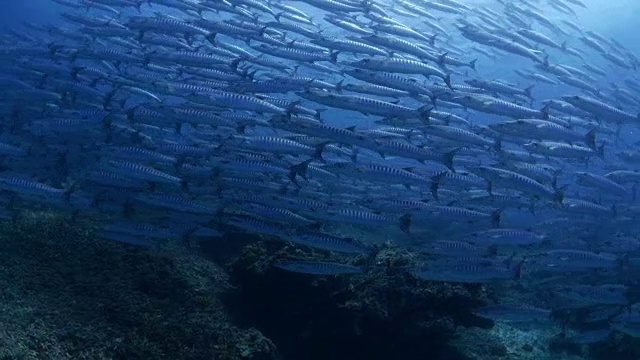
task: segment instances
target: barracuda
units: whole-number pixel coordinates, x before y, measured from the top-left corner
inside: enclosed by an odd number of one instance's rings
[[[482,166],[472,169],[476,174],[486,179],[490,184],[490,190],[494,186],[498,186],[517,190],[538,197],[552,200],[561,203],[563,198],[562,192],[546,186],[528,177],[512,171],[494,167]]]
[[[443,71],[428,64],[422,62],[411,60],[394,58],[384,59],[385,60],[366,59],[350,64],[355,67],[372,70],[410,74],[420,74],[428,78],[431,76],[435,76],[441,78],[446,83],[448,87],[452,88],[450,74]]]
[[[371,98],[349,95],[340,95],[312,90],[298,93],[298,95],[309,100],[323,104],[349,110],[359,111],[364,114],[369,114],[387,117],[424,118],[428,119],[429,111],[431,107],[427,105],[417,109],[410,108],[400,105]]]

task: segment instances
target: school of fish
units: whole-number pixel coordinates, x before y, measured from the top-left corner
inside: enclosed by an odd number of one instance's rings
[[[544,326],[557,322],[557,314],[569,314],[575,342],[587,344],[606,340],[614,331],[640,338],[640,302],[636,303],[640,257],[636,187],[640,179],[640,149],[632,136],[640,129],[640,58],[620,43],[581,26],[579,15],[591,11],[581,0],[494,0],[467,2],[460,0],[52,0],[60,14],[48,24],[29,22],[0,36],[2,132],[0,136],[2,216],[10,219],[19,208],[57,209],[75,216],[88,215],[102,221],[102,238],[148,247],[161,238],[216,237],[229,230],[261,235],[302,246],[358,256],[370,254],[377,244],[389,241],[420,254],[425,265],[410,270],[414,277],[427,281],[513,285],[520,283],[527,290],[510,291],[504,301],[478,310],[477,315],[497,321]],[[351,264],[291,259],[273,265],[284,270],[319,275],[359,274],[368,270]]]

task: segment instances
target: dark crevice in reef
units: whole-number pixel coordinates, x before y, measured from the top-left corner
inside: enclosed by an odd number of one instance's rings
[[[312,360],[336,359],[426,359],[464,359],[456,351],[446,345],[454,335],[456,325],[486,327],[486,322],[469,315],[471,309],[484,304],[486,296],[481,286],[457,286],[416,281],[406,270],[415,260],[411,254],[390,246],[383,246],[373,256],[341,259],[357,265],[366,265],[370,269],[362,276],[317,277],[287,272],[271,266],[274,260],[290,258],[330,259],[329,254],[304,252],[277,242],[263,242],[247,246],[242,253],[229,267],[235,290],[225,297],[225,302],[236,322],[245,327],[255,327],[277,344],[279,352],[285,359],[302,358]]]

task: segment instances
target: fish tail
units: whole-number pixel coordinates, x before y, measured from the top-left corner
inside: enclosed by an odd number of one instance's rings
[[[283,115],[290,119],[291,115],[296,109],[300,104],[301,102],[300,100],[296,100],[287,105],[287,106],[284,110],[284,111]]]
[[[307,178],[307,171],[309,163],[310,163],[315,159],[308,159],[298,164],[294,165],[289,168],[289,173],[288,177],[295,185],[299,186],[296,181],[296,177],[299,175],[301,177],[305,180],[309,180]]]
[[[331,52],[330,58],[330,62],[334,64],[337,64],[337,58],[340,53],[340,51],[336,51],[332,53]]]
[[[77,80],[78,73],[86,67],[80,66],[76,66],[74,67],[73,67],[70,73],[71,77],[75,80]]]
[[[541,111],[543,120],[548,120],[549,118],[549,111],[551,104],[551,102],[547,102],[542,108],[540,111]]]
[[[72,194],[77,188],[77,182],[74,181],[70,179],[64,184],[63,197],[65,201],[70,201],[70,198]]]
[[[135,113],[136,109],[141,105],[137,105],[133,107],[126,110],[126,117],[128,121],[132,124],[134,123],[135,119]]]
[[[190,240],[191,236],[198,230],[198,226],[194,225],[192,226],[190,226],[180,233],[179,237],[180,237],[181,242],[186,243]]]
[[[442,156],[442,163],[449,169],[453,172],[455,173],[455,168],[454,170],[453,163],[454,157],[456,154],[461,148],[457,148],[453,150],[446,153]]]
[[[316,146],[313,154],[313,158],[318,160],[324,163],[326,163],[326,161],[323,157],[323,152],[326,146],[326,145],[330,143],[330,141],[326,141],[321,143]]]
[[[430,120],[430,116],[432,109],[433,111],[433,106],[428,105],[424,105],[418,109],[418,111],[420,115],[421,120],[423,120],[423,122],[428,124]]]
[[[626,267],[630,264],[629,261],[630,260],[629,253],[624,253],[618,260],[618,266],[621,268]]]
[[[441,173],[436,175],[432,177],[431,178],[431,183],[430,190],[433,197],[436,201],[436,202],[439,201],[438,195],[438,191],[442,177],[446,174],[443,172]]]
[[[446,63],[446,58],[448,54],[448,52],[445,52],[438,56],[438,65],[443,68],[445,67]]]
[[[492,146],[492,150],[498,154],[502,152],[502,139],[501,137],[497,137],[494,142]]]
[[[144,57],[142,60],[142,63],[144,67],[147,67],[151,61],[150,53],[151,54],[152,54],[156,51],[153,51],[151,52],[145,56]]]
[[[514,268],[514,279],[518,280],[521,277],[522,267],[525,260],[524,257],[522,260],[518,262]]]
[[[238,66],[242,60],[241,58],[236,58],[232,60],[231,61],[229,65],[229,66],[234,73],[238,73]]]
[[[269,27],[268,26],[264,26],[260,28],[259,33],[260,37],[263,37],[266,32],[267,31]]]
[[[103,106],[103,107],[105,110],[109,109],[109,108],[111,101],[119,89],[118,88],[114,88],[106,93],[104,97]]]
[[[77,51],[73,51],[70,55],[70,62],[74,63],[76,60],[78,56],[79,50],[75,50]]]
[[[471,68],[475,71],[476,69],[476,63],[478,59],[474,59],[470,61],[468,65]]]
[[[350,160],[354,163],[358,162],[357,161],[357,159],[359,152],[359,151],[357,147],[354,147],[352,150],[350,157]]]
[[[564,196],[564,192],[561,190],[556,190],[553,197],[555,202],[561,205],[563,204]]]
[[[491,224],[494,228],[498,228],[500,226],[500,222],[502,209],[496,209],[491,215]]]
[[[450,88],[451,90],[455,90],[454,89],[451,83],[451,73],[447,73],[444,78],[444,81],[448,88]]]
[[[584,142],[585,140],[585,142],[590,148],[595,150],[596,148],[596,128],[592,128],[585,136]]]
[[[408,234],[410,230],[411,220],[411,215],[407,213],[407,214],[402,215],[400,218],[400,228],[403,232]]]
[[[429,42],[432,47],[435,43],[436,39],[438,35],[437,33],[433,35],[429,38]]]
[[[597,149],[598,156],[601,156],[599,157],[604,158],[604,152],[605,142],[603,142]]]
[[[531,99],[533,99],[532,94],[532,89],[534,88],[535,84],[532,84],[524,89],[525,95],[526,96]]]
[[[440,201],[439,200],[438,195],[439,184],[440,185],[438,181],[434,181],[432,178],[430,189],[432,195],[436,202]]]
[[[210,32],[209,34],[205,36],[206,40],[210,43],[214,45],[215,45],[215,39],[217,35],[217,33],[215,32]]]

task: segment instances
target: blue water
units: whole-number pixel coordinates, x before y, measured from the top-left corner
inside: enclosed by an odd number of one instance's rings
[[[517,76],[513,70],[535,69],[532,59],[491,49],[494,59],[471,48],[492,48],[463,38],[454,24],[465,17],[442,14],[440,22],[452,35],[437,38],[438,51],[460,46],[462,61],[478,60],[476,68],[448,66],[454,86],[472,78],[507,82],[520,90],[534,84],[532,100],[486,90],[485,94],[539,111],[547,100],[578,94],[593,97],[601,103],[595,108],[582,104],[584,125],[569,126],[581,134],[595,127],[597,147],[604,143],[604,152],[573,160],[546,155],[522,162],[531,165],[551,164],[558,170],[542,182],[548,193],[533,196],[523,183],[510,188],[477,167],[507,167],[517,164],[501,152],[530,149],[506,138],[501,149],[430,135],[424,123],[344,109],[349,107],[305,99],[305,91],[318,89],[308,80],[298,90],[271,94],[286,105],[253,111],[236,104],[200,103],[199,92],[182,91],[179,85],[196,85],[256,99],[240,85],[276,78],[294,78],[294,70],[284,73],[242,59],[221,72],[241,79],[203,83],[204,77],[188,74],[180,61],[161,59],[175,52],[153,45],[131,51],[124,44],[104,41],[122,57],[132,56],[134,60],[106,60],[91,46],[48,38],[41,43],[40,33],[24,30],[37,38],[35,46],[61,45],[60,59],[21,57],[13,59],[10,51],[30,50],[28,46],[12,49],[13,40],[5,41],[2,61],[17,70],[44,62],[62,73],[42,74],[26,71],[17,75],[36,93],[60,97],[45,103],[25,97],[14,103],[10,95],[24,89],[5,89],[3,143],[29,149],[4,164],[0,187],[7,196],[7,211],[14,211],[14,200],[26,208],[52,208],[72,218],[88,214],[103,226],[100,237],[133,246],[154,248],[159,237],[185,246],[185,239],[197,238],[206,255],[226,265],[240,251],[226,253],[227,243],[258,243],[263,257],[236,273],[238,293],[250,294],[237,302],[236,317],[248,327],[256,326],[281,347],[286,359],[303,356],[305,346],[317,351],[310,359],[401,358],[405,346],[408,359],[431,358],[425,344],[432,344],[440,359],[451,360],[443,344],[452,340],[457,325],[460,337],[469,340],[477,329],[479,338],[500,343],[518,359],[601,359],[608,348],[622,360],[637,360],[640,353],[626,350],[620,341],[637,345],[640,323],[637,274],[640,257],[638,179],[594,185],[592,177],[618,180],[614,171],[625,170],[630,177],[640,171],[639,122],[640,94],[624,80],[639,79],[638,63],[625,70],[581,43],[576,32],[567,37],[567,45],[585,52],[584,61],[539,44],[531,51],[549,50],[549,63],[582,68],[584,62],[603,68],[607,75],[588,85],[599,89],[597,94],[561,83],[549,71],[534,70],[556,81],[550,85]],[[556,12],[541,0],[539,11],[555,24],[566,18],[617,42],[638,57],[640,0],[592,0],[586,9],[574,6],[578,19]],[[289,131],[274,113],[289,121],[294,105],[306,106],[325,125],[341,129],[354,126],[367,141],[347,145],[332,138],[326,159],[312,158],[308,147],[293,155],[276,147],[258,150],[262,136],[280,139],[309,130],[308,126]],[[63,9],[49,0],[7,1],[0,6],[0,30],[12,39],[9,30],[24,31],[23,22],[78,28],[58,16]],[[444,128],[466,130],[496,144],[503,139],[484,134],[488,127],[515,119],[462,103],[457,89],[441,96],[464,105],[451,110],[470,124],[449,124]],[[51,119],[87,120],[70,110],[94,111],[105,117],[105,128],[68,133],[47,127]],[[241,114],[258,123],[247,126],[202,126],[179,111],[204,109],[224,120]],[[328,13],[303,2],[281,1],[305,11],[324,28],[322,35],[363,39],[323,20]],[[563,342],[589,330],[612,331],[617,334],[582,352]],[[198,16],[155,5],[143,4],[141,14],[130,8],[123,10],[123,25],[132,16],[168,15],[195,22]],[[195,53],[212,55],[211,62],[233,63],[224,49],[198,35],[175,38],[202,45]],[[296,74],[333,84],[359,82],[344,75],[323,73],[301,66]],[[217,38],[257,55],[256,43],[223,31]],[[501,244],[497,227],[523,232],[529,244]],[[423,162],[421,150],[448,151],[457,149],[452,165],[437,159]],[[437,100],[406,96],[386,102],[417,109]],[[475,246],[468,252],[450,254],[435,245],[448,241]],[[334,70],[368,56],[340,53],[337,64],[317,60]],[[110,174],[124,176],[105,186],[100,167],[111,160]],[[616,98],[612,89],[620,87],[636,98],[635,106]],[[467,5],[503,9],[495,0],[458,1]],[[417,18],[406,18],[403,24],[421,31],[434,31]],[[600,111],[608,105],[608,111],[626,110],[627,118],[619,123]],[[265,57],[292,67],[306,64],[282,57]],[[559,41],[566,39],[531,21],[534,28]],[[232,15],[207,13],[209,22],[232,19]],[[613,307],[613,313],[593,323],[585,320]],[[389,144],[411,145],[414,154],[400,153],[402,146],[383,148]],[[152,160],[123,148],[153,151]],[[397,127],[377,133],[383,120]],[[550,354],[554,340],[568,347]],[[401,130],[415,130],[419,136],[397,136]],[[252,7],[262,22],[274,19]],[[506,204],[497,203],[495,192],[508,198]],[[474,202],[489,193],[491,203]],[[410,204],[397,211],[396,199]],[[353,18],[368,26],[362,12]],[[442,85],[443,81],[433,76],[425,81]],[[136,110],[152,111],[138,120]],[[142,174],[139,165],[158,172]],[[630,151],[636,160],[625,159],[623,151]],[[164,66],[158,74],[148,64]],[[480,103],[495,106],[497,98]],[[142,39],[134,36],[125,40],[136,43]],[[482,348],[482,339],[470,347]],[[333,349],[323,341],[340,344]],[[583,138],[570,142],[582,146]],[[13,79],[9,72],[1,80]]]

